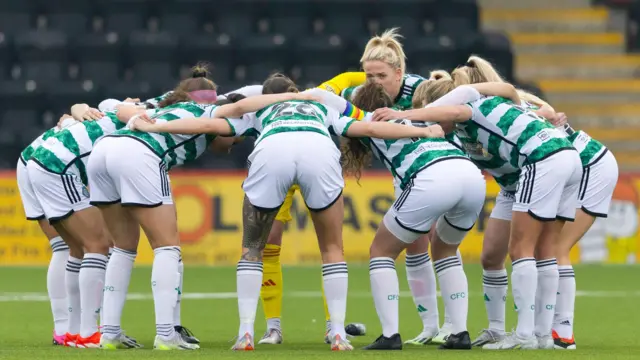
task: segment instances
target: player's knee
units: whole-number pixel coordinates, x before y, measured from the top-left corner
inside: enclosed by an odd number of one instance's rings
[[[70,252],[69,251],[69,256],[77,259],[81,259],[84,257],[84,253],[83,248],[81,245],[74,243],[68,243],[69,248]]]
[[[484,270],[499,270],[503,269],[506,258],[507,249],[500,251],[487,251],[486,252],[484,248],[481,257],[481,263]]]
[[[138,247],[138,240],[139,239],[128,236],[127,237],[117,238],[119,239],[114,239],[114,247],[116,247],[120,249],[132,252],[136,252]]]
[[[85,237],[83,241],[83,245],[86,250],[86,252],[95,253],[107,254],[110,247],[114,245],[112,239],[107,230],[99,226],[95,231],[95,233],[92,237],[91,235]]]
[[[327,264],[328,263],[344,262],[344,253],[342,248],[338,246],[328,246],[321,250],[321,255],[323,263]]]
[[[436,230],[438,237],[444,244],[451,245],[459,245],[467,234],[470,229],[466,229],[450,224],[442,215],[437,221],[436,226]]]
[[[483,269],[488,270],[500,270],[504,268],[504,265],[508,251],[508,243],[497,243],[489,241],[491,239],[485,239],[481,255],[481,262]]]
[[[87,253],[92,253],[107,254],[110,246],[108,242],[96,241],[88,241],[84,243],[84,247]]]

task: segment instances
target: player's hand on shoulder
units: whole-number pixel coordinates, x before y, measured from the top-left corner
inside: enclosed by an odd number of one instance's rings
[[[374,111],[373,118],[372,116],[372,121],[387,121],[395,119],[401,118],[400,113],[399,111],[394,110],[390,108],[382,108]]]
[[[83,121],[90,120],[97,120],[103,117],[104,115],[102,112],[97,109],[93,108],[88,108],[82,115],[81,117]]]
[[[60,118],[57,124],[57,126],[59,129],[63,129],[67,127],[76,122],[72,115],[67,114],[63,114]]]
[[[443,138],[445,135],[445,133],[441,126],[437,124],[436,124],[426,127],[425,129],[428,135],[424,137],[435,138]]]
[[[551,123],[555,126],[557,127],[561,127],[568,123],[568,118],[566,114],[561,112],[560,113],[556,113],[556,116],[552,119],[550,119]]]
[[[128,127],[132,130],[147,132],[153,130],[153,125],[155,124],[155,120],[150,118],[146,113],[134,116],[130,119],[128,123]]]

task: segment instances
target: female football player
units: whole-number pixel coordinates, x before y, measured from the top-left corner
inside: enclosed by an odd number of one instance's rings
[[[413,110],[399,114],[390,110],[380,112],[381,120],[399,116],[409,116],[409,119],[424,120],[437,119],[457,122],[456,131],[471,157],[477,156],[476,163],[485,169],[500,173],[502,169],[521,170],[520,174],[512,179],[517,185],[513,209],[509,251],[513,264],[513,291],[519,318],[517,332],[495,344],[485,345],[487,349],[528,348],[538,348],[538,341],[534,335],[535,304],[538,278],[534,253],[541,259],[554,258],[554,242],[564,220],[573,220],[576,211],[572,207],[579,183],[577,179],[582,173],[581,166],[575,166],[579,158],[573,147],[563,134],[535,114],[506,99],[498,97],[490,97],[474,101],[468,106],[458,106]],[[427,100],[431,102],[455,88],[456,84],[456,75],[463,79],[466,74],[460,71],[454,73],[454,80],[441,80],[433,84]],[[465,79],[457,83],[468,83],[469,79]],[[552,288],[551,282],[542,286]],[[546,261],[538,266],[548,265]]]
[[[288,101],[268,106],[253,114],[247,114],[243,121],[205,121],[193,119],[156,124],[139,123],[142,130],[176,133],[213,133],[238,136],[248,133],[259,133],[255,148],[249,159],[250,163],[249,174],[243,185],[245,191],[243,256],[238,265],[238,298],[241,322],[238,340],[232,349],[239,350],[253,350],[253,325],[262,277],[262,252],[274,219],[291,185],[298,183],[308,207],[311,211],[319,242],[323,263],[323,279],[332,325],[331,337],[333,350],[351,350],[352,347],[346,339],[344,320],[346,308],[347,270],[342,251],[342,190],[344,183],[339,163],[340,155],[329,135],[330,131],[339,134],[351,136],[373,136],[391,139],[407,137],[431,137],[433,129],[422,129],[391,124],[360,123],[340,114],[351,113],[352,105],[334,95],[329,103],[339,102],[335,109],[314,101]]]

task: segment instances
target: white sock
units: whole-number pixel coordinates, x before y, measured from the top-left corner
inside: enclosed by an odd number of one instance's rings
[[[576,292],[576,283],[574,271],[572,265],[563,265],[558,266],[559,272],[559,282],[555,315],[553,328],[561,338],[572,338],[573,334],[574,315],[574,311]]]
[[[80,288],[79,281],[79,274],[82,260],[69,256],[67,263],[65,274],[65,281],[67,298],[68,312],[69,313],[68,328],[67,332],[73,335],[80,334],[81,318]]]
[[[68,329],[69,321],[69,313],[67,299],[67,291],[65,283],[66,266],[69,258],[69,248],[64,242],[60,236],[50,239],[50,245],[52,250],[52,254],[47,273],[47,290],[50,301],[54,323],[54,331],[56,335],[64,335]]]
[[[332,338],[338,335],[346,341],[345,324],[347,302],[348,280],[348,271],[346,262],[340,262],[338,263],[322,264],[323,283],[325,295],[330,316],[331,328],[330,337]]]
[[[462,267],[460,260],[456,255],[435,261],[434,265],[439,281],[442,296],[445,306],[446,312],[449,316],[451,323],[451,333],[458,334],[467,330],[468,302],[468,285],[466,275]]]
[[[237,286],[238,306],[240,322],[238,336],[241,337],[248,333],[253,339],[254,333],[254,326],[258,302],[262,283],[263,271],[263,265],[262,261],[256,262],[240,260],[237,266]]]
[[[445,306],[444,313],[444,321],[441,330],[448,332],[452,332],[452,328],[453,326],[447,309]],[[456,252],[456,255],[460,261],[461,267],[463,263],[462,260],[462,256],[460,251],[459,248]]]
[[[101,315],[102,333],[107,338],[112,339],[119,335],[121,331],[121,319],[131,277],[131,274],[136,256],[136,252],[115,248],[114,249],[107,265],[105,280],[103,306]]]
[[[181,326],[181,300],[183,289],[183,284],[184,264],[181,257],[179,260],[178,269],[179,278],[178,281],[178,290],[179,288],[175,309],[174,307],[173,322],[174,326]]]
[[[500,270],[483,270],[483,288],[485,305],[489,322],[489,330],[502,334],[506,333],[505,332],[506,304],[506,299],[508,287],[508,279],[506,269]]]
[[[272,329],[281,330],[281,319],[279,318],[271,318],[267,319],[267,328],[268,330]]]
[[[535,329],[534,333],[538,336],[544,336],[551,335],[552,326],[554,317],[558,289],[559,277],[557,262],[555,258],[537,261],[536,265],[538,276],[538,281],[535,302]]]
[[[443,325],[441,326],[440,331],[445,332],[452,333],[452,329],[453,327],[451,318],[449,315],[449,311],[445,305],[444,312],[444,314]],[[440,288],[441,288],[442,291],[442,285]],[[444,302],[444,297],[443,300]]]
[[[152,290],[154,301],[156,325],[156,335],[165,339],[169,339],[175,337],[175,332],[173,322],[174,309],[176,305],[178,290],[176,286],[178,282],[178,266],[181,250],[179,246],[167,246],[154,249],[154,258],[152,270]]]
[[[406,269],[407,279],[414,303],[421,318],[423,325],[423,331],[438,331],[439,319],[437,300],[437,291],[435,274],[433,268],[428,252],[415,255],[406,254]]]
[[[534,336],[535,310],[535,298],[537,286],[537,272],[534,258],[522,258],[512,262],[512,291],[516,308],[518,319],[516,331],[519,336],[525,338],[530,338]]]
[[[81,266],[79,276],[81,311],[81,321],[80,336],[86,338],[98,331],[98,324],[102,302],[106,268],[107,264],[107,256],[97,253],[85,253]]]
[[[372,293],[376,310],[381,322],[383,336],[390,337],[399,332],[399,314],[398,310],[399,290],[399,286],[394,259],[386,257],[379,257],[370,259],[369,270]]]

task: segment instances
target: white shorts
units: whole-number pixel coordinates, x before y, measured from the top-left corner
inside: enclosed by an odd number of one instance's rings
[[[40,220],[45,218],[44,211],[39,203],[33,187],[30,182],[26,165],[22,162],[22,157],[18,162],[16,170],[17,184],[20,195],[27,220]]]
[[[501,190],[495,199],[495,203],[489,218],[511,221],[512,217],[513,207],[515,200],[515,195],[506,191]]]
[[[283,203],[288,192],[292,185],[298,184],[302,195],[308,208],[312,211],[321,211],[327,209],[337,201],[341,195],[344,187],[344,182],[340,160],[340,152],[330,138],[314,132],[289,132],[268,136],[260,142],[248,158],[249,166],[248,175],[242,185],[246,195],[253,206],[267,210],[274,210],[279,208]]]
[[[582,165],[577,150],[563,150],[552,155],[545,159],[529,165],[525,165],[522,169],[515,197],[515,201],[512,211],[527,212],[533,217],[540,221],[555,221],[556,219],[568,221],[573,221],[575,218],[580,180],[582,176]]]
[[[578,207],[588,214],[597,217],[607,217],[614,190],[616,186],[618,178],[618,166],[615,158],[611,152],[607,150],[600,158],[583,168],[583,174],[579,189],[578,202]]]
[[[76,167],[71,165],[65,174],[58,174],[48,171],[31,159],[26,166],[28,178],[36,198],[38,204],[47,219],[52,223],[58,221],[63,220],[75,212],[85,209],[91,206],[89,202],[89,192],[87,187],[83,183]]]
[[[473,227],[484,204],[486,188],[486,184],[481,172],[472,162],[462,159],[451,159],[436,163],[421,171],[417,175],[402,191],[396,190],[396,200],[393,205],[384,216],[383,221],[388,230],[401,241],[408,243],[412,243],[423,234],[428,233],[435,221],[442,217],[442,222],[459,231],[467,232]]]
[[[91,204],[98,206],[120,203],[124,206],[154,207],[166,204],[173,204],[169,178],[165,164],[155,153],[140,141],[127,137],[105,137],[96,143],[88,161],[87,170],[91,192]]]

